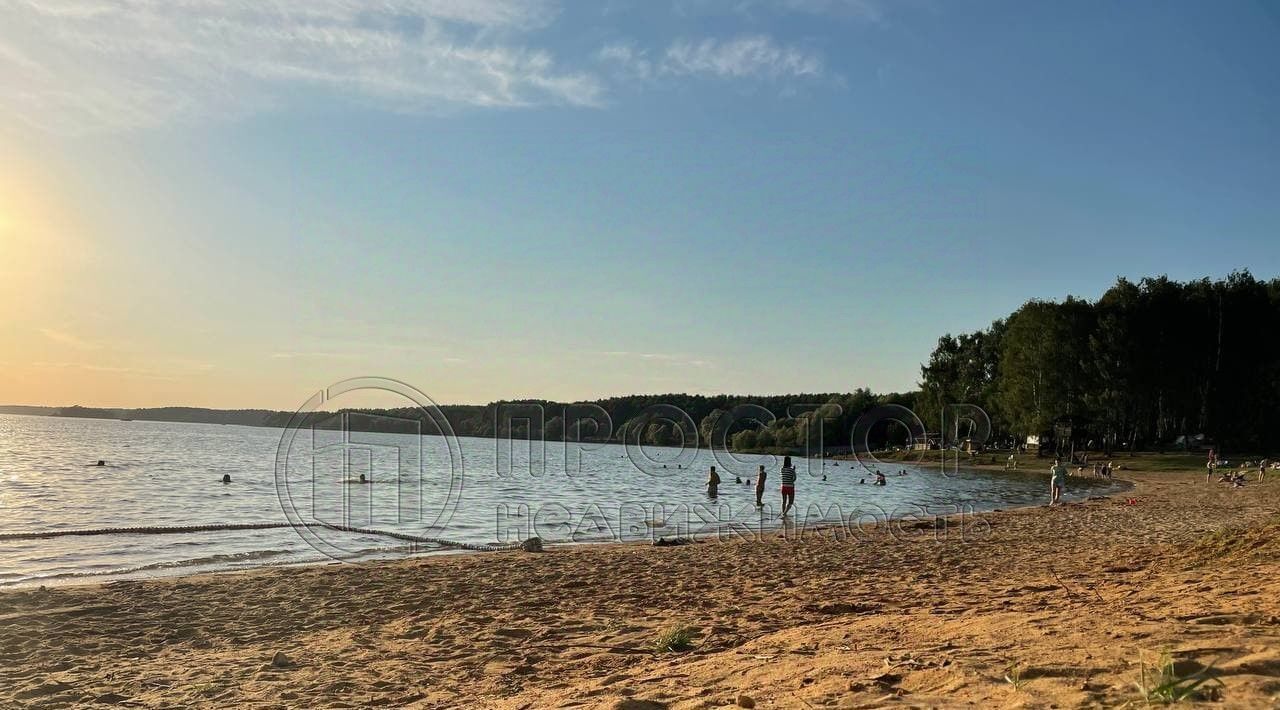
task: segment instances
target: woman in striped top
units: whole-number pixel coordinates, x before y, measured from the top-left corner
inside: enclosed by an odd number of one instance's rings
[[[785,456],[783,466],[781,470],[781,479],[782,515],[785,516],[792,506],[794,506],[795,495],[796,469],[792,466],[791,456]]]

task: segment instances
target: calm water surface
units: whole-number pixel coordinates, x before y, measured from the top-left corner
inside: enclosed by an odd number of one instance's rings
[[[110,527],[319,521],[476,543],[509,542],[537,534],[549,542],[640,540],[672,535],[753,534],[778,527],[777,459],[648,446],[641,452],[618,445],[585,445],[585,450],[548,443],[545,448],[468,437],[449,441],[441,437],[306,431],[281,441],[285,430],[237,426],[0,415],[0,533]],[[405,543],[379,535],[284,529],[158,535],[113,535],[0,542],[0,586],[146,577],[262,566],[401,556],[411,551]],[[858,484],[871,477],[854,462],[801,461],[799,467],[797,524],[991,510],[1046,502],[1047,474],[943,473],[936,467],[885,465],[887,487]],[[753,486],[745,484],[762,462],[770,475],[764,511],[755,509]],[[1068,498],[1108,493],[1121,485],[1071,479]],[[704,486],[708,466],[717,465],[723,481],[713,499]],[[420,546],[413,553],[439,552],[439,548]],[[370,484],[355,483],[362,472]]]

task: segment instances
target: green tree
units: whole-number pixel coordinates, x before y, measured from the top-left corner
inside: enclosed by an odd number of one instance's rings
[[[1088,338],[1094,322],[1092,306],[1086,302],[1069,297],[1062,304],[1031,300],[1009,317],[1001,348],[999,402],[1011,430],[1020,434],[1038,434],[1049,431],[1059,417],[1085,414],[1084,399],[1087,392],[1089,376],[1085,369],[1088,352]]]

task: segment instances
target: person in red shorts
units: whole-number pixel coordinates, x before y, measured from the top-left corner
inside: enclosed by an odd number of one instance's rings
[[[795,499],[795,486],[797,475],[796,470],[792,464],[791,456],[785,456],[783,466],[781,470],[781,484],[782,508],[781,515],[785,516],[794,505]]]

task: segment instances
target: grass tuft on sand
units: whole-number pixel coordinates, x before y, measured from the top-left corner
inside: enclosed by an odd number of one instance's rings
[[[655,651],[660,653],[677,652],[692,650],[694,630],[690,627],[685,625],[676,625],[663,630],[658,636],[654,644]]]
[[[1185,701],[1210,700],[1219,700],[1223,684],[1214,674],[1214,663],[1194,669],[1181,668],[1168,651],[1163,651],[1153,667],[1148,667],[1145,660],[1140,660],[1140,680],[1137,685],[1143,700],[1148,704],[1173,704]]]
[[[1280,550],[1280,516],[1276,516],[1263,525],[1250,527],[1227,526],[1208,534],[1188,546],[1186,558],[1190,567],[1201,567],[1220,562],[1267,556],[1274,557]]]

